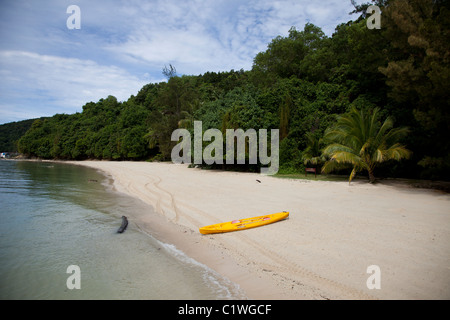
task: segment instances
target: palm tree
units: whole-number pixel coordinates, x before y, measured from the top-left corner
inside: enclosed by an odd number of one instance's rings
[[[378,120],[379,108],[374,109],[372,113],[369,113],[353,108],[349,113],[339,116],[336,126],[328,130],[325,135],[325,140],[332,142],[323,150],[324,154],[329,156],[330,160],[326,162],[321,171],[325,173],[349,164],[354,167],[349,178],[349,184],[352,180],[357,172],[364,170],[368,171],[370,183],[375,182],[374,170],[377,165],[388,160],[398,160],[409,158],[412,153],[399,143],[400,139],[407,135],[409,131],[408,128],[393,128],[393,120],[389,117],[381,124]]]
[[[305,166],[310,165],[314,166],[315,167],[322,165],[326,160],[326,156],[322,153],[321,146],[323,139],[321,138],[317,138],[312,134],[314,133],[309,133],[305,135],[308,141],[307,143],[307,147],[303,152],[302,159]]]

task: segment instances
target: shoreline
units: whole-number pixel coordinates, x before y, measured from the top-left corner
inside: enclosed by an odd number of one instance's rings
[[[225,249],[219,244],[219,250],[215,244],[205,242],[205,235],[201,235],[197,230],[175,223],[163,215],[156,213],[155,204],[147,199],[144,200],[129,189],[118,183],[112,172],[91,163],[82,161],[68,161],[48,160],[51,162],[57,162],[65,164],[86,166],[100,171],[110,182],[113,192],[120,192],[139,200],[152,207],[155,213],[146,215],[131,213],[130,217],[134,218],[134,221],[129,221],[136,227],[142,231],[148,233],[157,240],[174,246],[188,256],[210,268],[219,274],[232,282],[245,292],[247,299],[254,300],[270,300],[279,299],[277,284],[270,279],[266,279],[263,286],[260,280],[248,278],[250,274],[248,270],[240,264],[231,256],[224,252]],[[261,294],[263,290],[269,290],[274,294]],[[284,296],[283,299],[295,299],[295,297],[288,297]]]
[[[157,214],[151,215],[131,215],[138,227],[147,230],[159,240],[172,244],[189,256],[212,269],[240,286],[249,298],[258,300],[293,299],[450,299],[450,196],[436,191],[378,184],[318,181],[283,179],[252,173],[209,171],[168,163],[89,161],[63,161],[63,163],[87,166],[101,171],[112,178],[115,190],[134,197],[152,206]],[[281,211],[290,211],[289,219],[259,228],[216,235],[202,235],[197,231],[200,226]],[[372,265],[379,265],[381,272],[381,290],[370,290],[366,283],[370,276],[366,269]]]

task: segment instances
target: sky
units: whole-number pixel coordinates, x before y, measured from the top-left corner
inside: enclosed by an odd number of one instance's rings
[[[267,45],[277,36],[287,36],[291,26],[301,31],[307,22],[320,26],[327,36],[332,36],[336,26],[357,18],[348,14],[354,9],[350,0],[126,0],[0,0],[0,124],[62,113],[71,114],[82,111],[83,104],[113,95],[120,101],[125,101],[132,95],[136,95],[145,84],[166,81],[161,69],[170,64],[176,67],[177,74],[198,75],[208,72],[216,72],[245,69],[250,70],[256,54],[267,49]],[[67,9],[74,4],[80,9],[79,29],[69,28],[75,21],[74,11]]]

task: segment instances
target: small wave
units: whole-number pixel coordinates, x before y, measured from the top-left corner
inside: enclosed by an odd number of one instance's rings
[[[206,265],[201,263],[189,256],[172,244],[162,242],[155,238],[150,234],[138,227],[139,230],[144,233],[158,243],[158,245],[165,249],[166,252],[181,262],[186,265],[195,267],[202,273],[202,277],[205,285],[216,293],[216,299],[221,300],[245,300],[249,298],[244,294],[239,285],[233,282],[227,278],[221,275]]]

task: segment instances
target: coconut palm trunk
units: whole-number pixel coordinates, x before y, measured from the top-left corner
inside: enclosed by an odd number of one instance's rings
[[[369,177],[369,181],[370,183],[374,183],[376,179],[374,174],[374,170],[370,168],[368,170]]]

